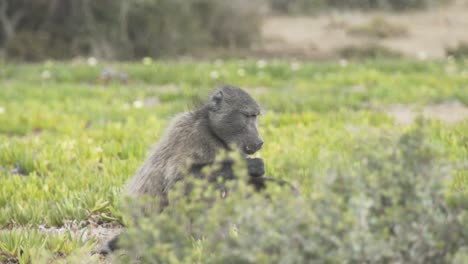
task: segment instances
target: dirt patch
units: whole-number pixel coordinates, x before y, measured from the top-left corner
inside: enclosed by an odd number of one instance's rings
[[[112,224],[96,226],[91,226],[91,225],[84,227],[80,228],[73,224],[71,225],[66,225],[62,227],[49,227],[39,226],[38,229],[39,231],[50,234],[63,234],[69,232],[74,237],[80,237],[84,241],[94,238],[99,242],[103,242],[118,234],[122,231],[122,226],[118,224]]]
[[[107,223],[100,225],[96,225],[92,224],[83,226],[72,221],[64,223],[62,227],[48,227],[40,224],[37,228],[38,231],[43,232],[47,234],[55,234],[59,235],[64,234],[68,232],[74,237],[78,237],[84,241],[86,241],[92,238],[100,242],[105,241],[116,235],[120,233],[123,229],[122,225],[115,223]],[[23,227],[14,227],[16,228],[1,229],[0,233],[5,233],[11,231],[12,229],[21,230],[23,229]],[[25,231],[28,229],[24,228]]]
[[[405,105],[393,105],[383,111],[394,118],[396,123],[399,124],[408,124],[412,123],[416,116],[416,113],[414,112],[412,107]]]
[[[315,58],[332,57],[336,56],[335,51],[347,46],[362,45],[371,42],[402,53],[407,56],[421,59],[442,58],[446,56],[445,48],[455,46],[462,42],[468,42],[468,3],[460,1],[451,6],[431,9],[426,11],[397,13],[375,12],[364,13],[360,12],[334,12],[311,17],[272,16],[265,19],[262,29],[263,43],[259,49],[265,53],[301,55]],[[395,38],[371,39],[347,34],[347,30],[351,27],[367,24],[377,17],[392,24],[401,25],[407,33],[404,37]]]
[[[421,115],[427,118],[433,119],[437,119],[451,124],[459,122],[468,119],[468,108],[459,101],[450,101],[439,104],[431,105],[422,108],[418,108],[413,106],[403,105],[394,105],[384,110],[387,114],[395,118],[395,122],[398,124],[409,124],[413,122],[417,116]]]
[[[439,119],[448,123],[453,123],[460,122],[468,118],[468,107],[467,107],[458,101],[452,101],[441,104],[429,106],[424,108],[423,115],[428,117],[433,118]]]

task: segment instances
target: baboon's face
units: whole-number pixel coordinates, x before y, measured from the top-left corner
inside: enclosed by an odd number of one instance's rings
[[[249,95],[239,88],[226,86],[219,90],[211,97],[209,105],[209,120],[211,128],[215,134],[223,140],[227,145],[234,145],[238,147],[246,154],[252,154],[259,150],[263,145],[263,141],[259,134],[258,129],[257,117],[260,113],[260,108],[256,101]]]

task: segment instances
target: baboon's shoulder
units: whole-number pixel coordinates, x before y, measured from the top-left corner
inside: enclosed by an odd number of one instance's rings
[[[210,130],[207,117],[202,114],[204,113],[192,112],[189,112],[180,114],[173,118],[168,128],[164,137],[160,142],[161,147],[163,147],[165,151],[169,151],[174,155],[178,157],[177,160],[186,159],[193,163],[209,163],[213,161],[217,152],[222,146],[219,141]]]

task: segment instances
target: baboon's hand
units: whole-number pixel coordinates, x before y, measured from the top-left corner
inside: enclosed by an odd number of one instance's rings
[[[265,173],[265,168],[264,161],[260,158],[248,158],[247,161],[247,166],[249,175],[253,177],[260,177],[264,175]]]

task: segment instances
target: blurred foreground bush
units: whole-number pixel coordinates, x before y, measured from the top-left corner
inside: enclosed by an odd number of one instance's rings
[[[122,243],[128,254],[120,257],[119,261],[126,262],[137,255],[143,263],[341,263],[466,263],[467,257],[468,219],[466,193],[447,194],[443,184],[450,175],[450,168],[444,161],[443,152],[426,139],[425,125],[421,122],[402,136],[369,136],[356,146],[354,163],[340,166],[328,175],[317,175],[316,191],[309,195],[293,196],[288,189],[272,186],[265,194],[257,194],[242,183],[223,200],[215,190],[209,191],[198,183],[189,197],[180,195],[181,190],[171,193],[171,205],[162,213],[144,217],[135,205],[130,206],[131,226]]]
[[[206,0],[105,0],[98,1],[78,0],[45,1],[4,0],[0,2],[0,50],[9,57],[25,60],[41,60],[47,58],[63,59],[78,56],[95,56],[108,59],[123,59],[140,58],[145,56],[158,57],[175,55],[194,54],[207,51],[213,48],[235,49],[249,47],[258,35],[261,21],[261,0],[240,0],[228,1]]]

